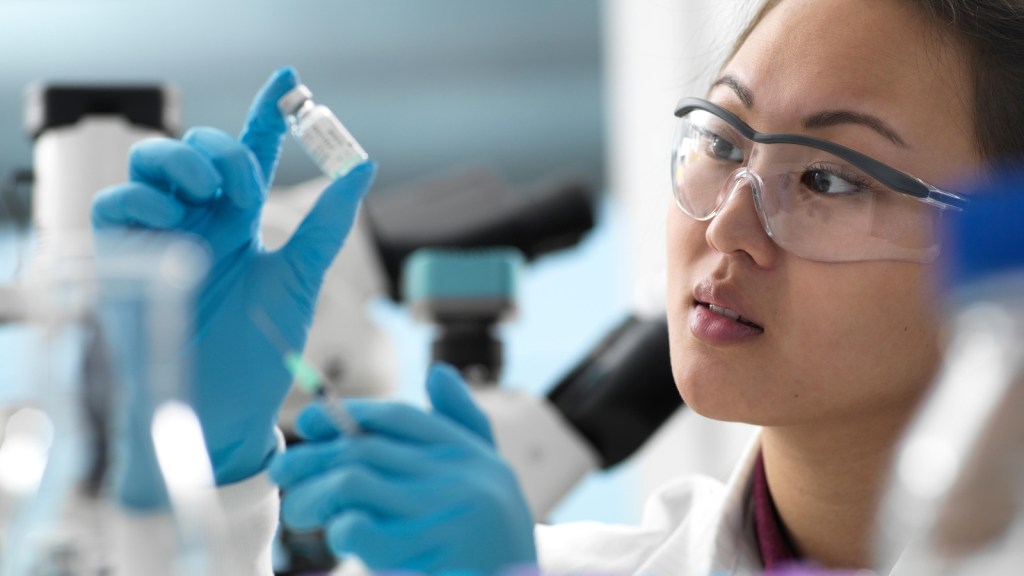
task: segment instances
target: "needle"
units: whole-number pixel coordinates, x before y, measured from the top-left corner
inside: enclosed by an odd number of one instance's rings
[[[249,312],[251,317],[266,338],[282,353],[284,364],[300,389],[312,395],[323,403],[335,427],[345,435],[352,436],[362,433],[359,424],[344,407],[341,397],[336,393],[337,387],[314,365],[302,358],[301,354],[291,348],[270,319],[262,309],[254,309]]]

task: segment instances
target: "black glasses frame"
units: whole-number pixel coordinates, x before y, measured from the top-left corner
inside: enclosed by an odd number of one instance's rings
[[[832,142],[804,135],[784,133],[759,133],[732,113],[717,105],[700,98],[687,97],[680,100],[675,111],[675,116],[681,118],[691,111],[700,110],[713,114],[728,124],[740,134],[755,143],[772,144],[791,144],[807,146],[829,153],[848,162],[892,190],[943,209],[962,210],[968,203],[967,199],[959,195],[939,188],[891,167],[861,153]]]

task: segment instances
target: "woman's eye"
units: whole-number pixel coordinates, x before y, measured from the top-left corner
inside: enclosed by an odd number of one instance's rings
[[[821,169],[806,170],[801,177],[801,183],[808,188],[816,193],[836,195],[843,194],[849,194],[857,192],[865,187],[858,182],[852,182],[837,175]]]
[[[716,159],[739,163],[743,161],[743,151],[724,138],[714,134],[707,135],[708,141],[708,151],[711,156]]]

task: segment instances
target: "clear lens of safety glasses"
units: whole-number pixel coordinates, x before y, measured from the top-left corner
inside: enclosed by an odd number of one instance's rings
[[[732,194],[748,189],[755,195],[755,205],[766,231],[780,247],[803,258],[832,262],[871,260],[900,260],[929,263],[939,255],[938,228],[942,210],[929,203],[888,188],[848,161],[814,147],[800,144],[755,142],[744,136],[728,122],[707,111],[698,109],[686,113],[679,120],[673,145],[672,174],[676,204],[687,214],[696,220],[707,220],[714,217]],[[751,186],[737,186],[743,180],[747,180]]]

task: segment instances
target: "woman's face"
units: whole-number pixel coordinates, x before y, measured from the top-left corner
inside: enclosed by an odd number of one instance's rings
[[[929,300],[931,265],[892,261],[825,263],[803,259],[783,250],[768,237],[760,224],[749,188],[743,188],[710,223],[692,220],[673,204],[668,209],[668,311],[674,376],[687,405],[708,417],[767,425],[786,425],[857,420],[910,409],[933,376],[939,357],[936,314]],[[722,72],[732,80],[715,86],[708,97],[759,131],[801,133],[837,142],[938,186],[949,186],[979,163],[971,124],[967,73],[958,50],[945,42],[907,3],[890,0],[785,0],[761,21]],[[803,128],[805,118],[827,111],[846,111],[878,118],[906,144],[901,147],[875,127],[851,121],[814,129]],[[763,331],[747,328],[696,301],[722,305],[763,327]]]

